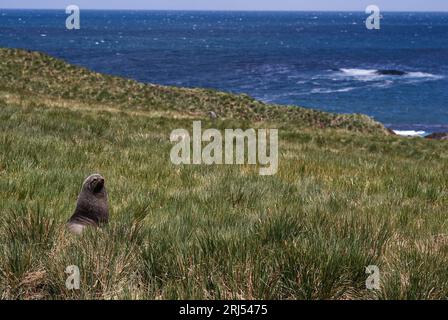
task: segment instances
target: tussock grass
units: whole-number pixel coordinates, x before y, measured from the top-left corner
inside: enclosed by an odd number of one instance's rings
[[[366,117],[354,118],[307,111],[285,109],[285,121],[278,111],[243,96],[239,97],[210,91],[147,86],[131,81],[95,74],[37,53],[0,49],[3,58],[0,63],[1,84],[0,101],[0,297],[4,299],[197,299],[446,299],[448,295],[448,217],[447,142],[400,138],[386,135],[382,129]],[[191,128],[192,118],[203,119],[203,127],[278,127],[280,131],[280,159],[278,175],[263,177],[251,166],[175,166],[171,164],[169,134],[174,128]],[[83,179],[94,171],[105,175],[110,201],[112,223],[100,231],[90,230],[80,237],[69,234],[63,226],[72,213]],[[381,272],[381,291],[368,291],[365,287],[367,265],[378,265]],[[81,270],[81,290],[67,291],[65,268],[76,264]],[[216,120],[205,120],[206,112],[215,102],[226,116]],[[254,103],[262,111],[251,117],[238,104]],[[336,119],[344,119],[348,125],[336,125]],[[125,101],[128,96],[144,104]],[[315,123],[334,123],[325,128]]]

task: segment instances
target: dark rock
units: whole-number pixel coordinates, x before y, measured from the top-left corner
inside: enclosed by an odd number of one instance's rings
[[[385,75],[402,76],[407,74],[407,73],[403,71],[390,69],[385,69],[383,70],[378,70],[377,69],[376,74],[381,75]]]
[[[396,135],[396,133],[391,129],[390,128],[386,128],[387,132],[391,135]]]
[[[433,133],[424,137],[427,139],[436,140],[448,140],[448,132],[439,132],[437,133]]]

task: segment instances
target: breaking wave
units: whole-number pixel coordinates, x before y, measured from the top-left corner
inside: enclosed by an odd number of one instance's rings
[[[368,69],[346,68],[341,68],[336,71],[341,75],[347,77],[351,77],[360,80],[368,81],[381,79],[385,77],[397,77],[423,79],[440,79],[444,77],[436,75],[430,73],[422,72],[410,72],[394,69]]]

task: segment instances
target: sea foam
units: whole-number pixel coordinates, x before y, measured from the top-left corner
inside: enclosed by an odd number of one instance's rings
[[[424,131],[406,130],[393,130],[394,133],[401,136],[413,137],[417,137],[418,136],[422,137],[426,135],[426,132]]]

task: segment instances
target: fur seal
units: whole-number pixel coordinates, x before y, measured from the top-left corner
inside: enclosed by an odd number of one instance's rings
[[[67,223],[69,231],[76,234],[81,234],[86,226],[93,226],[98,227],[104,224],[108,223],[109,218],[108,199],[105,184],[105,179],[99,174],[93,174],[85,179],[80,193],[78,197],[76,208],[74,213]]]

